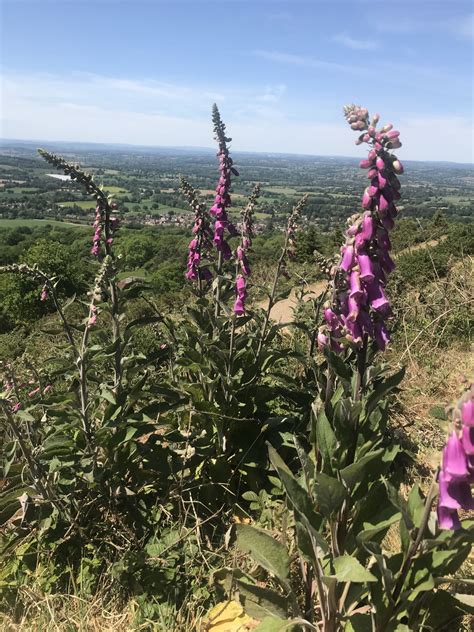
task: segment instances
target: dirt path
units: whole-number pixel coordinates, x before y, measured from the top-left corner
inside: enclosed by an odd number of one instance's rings
[[[294,310],[298,304],[297,293],[300,287],[292,289],[288,298],[278,301],[273,307],[270,314],[272,320],[279,323],[284,322],[293,322],[294,318]],[[318,297],[325,289],[327,285],[327,281],[319,281],[307,285],[306,290],[307,294],[302,298],[304,302]],[[265,309],[268,307],[268,298],[258,304],[258,307]]]
[[[301,288],[297,287],[292,289],[288,298],[278,301],[273,307],[270,314],[271,319],[278,323],[291,323],[294,319],[294,311],[298,303],[297,296],[297,291]],[[304,302],[317,298],[325,289],[327,285],[327,281],[318,281],[306,286],[307,293],[303,299]],[[434,239],[414,245],[403,250],[392,257],[395,259],[402,254],[432,247],[437,245],[447,237],[443,236],[438,239]],[[258,307],[266,309],[268,305],[268,298],[258,304]]]

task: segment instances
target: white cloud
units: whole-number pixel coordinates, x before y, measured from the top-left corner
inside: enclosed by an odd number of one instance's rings
[[[454,34],[455,35],[461,38],[470,39],[470,40],[474,39],[474,13],[471,14],[453,21],[451,23],[451,29]]]
[[[282,52],[257,49],[253,51],[253,55],[268,61],[298,66],[314,68],[319,68],[331,70],[336,70],[346,72],[360,72],[360,69],[354,66],[325,61],[310,56],[306,56]]]
[[[356,39],[351,37],[345,33],[340,33],[333,37],[334,41],[346,47],[354,50],[367,51],[371,51],[375,50],[379,48],[379,42],[371,39],[364,40],[362,39]]]
[[[66,79],[46,75],[10,76],[3,81],[1,135],[6,138],[185,146],[212,146],[211,101],[201,88],[176,86],[116,78],[89,77],[73,75]],[[235,150],[247,151],[303,153],[317,155],[350,155],[363,157],[363,148],[354,146],[354,135],[344,122],[338,110],[330,117],[320,112],[316,120],[299,114],[292,103],[285,104],[286,88],[283,84],[274,84],[255,90],[223,89],[221,96],[226,98],[223,114]],[[398,152],[401,159],[472,161],[472,122],[460,116],[438,116],[429,118],[405,114],[395,122],[402,133],[403,146]],[[205,88],[210,93],[214,92],[212,85]]]

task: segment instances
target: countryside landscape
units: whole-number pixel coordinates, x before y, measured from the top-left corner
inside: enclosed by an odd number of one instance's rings
[[[0,137],[0,631],[13,632],[471,632],[474,628],[474,352],[474,174],[472,158],[472,6],[463,0],[371,5],[363,0],[311,3],[304,0],[227,1],[107,0],[0,0],[2,41]]]

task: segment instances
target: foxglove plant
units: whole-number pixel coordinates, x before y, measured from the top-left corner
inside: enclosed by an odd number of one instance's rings
[[[189,244],[186,277],[188,280],[197,281],[200,293],[202,290],[202,281],[208,281],[212,279],[212,275],[208,267],[201,265],[202,259],[210,259],[212,248],[212,232],[210,228],[210,218],[204,206],[199,201],[196,191],[184,177],[181,177],[180,186],[182,192],[186,198],[195,215],[193,230],[193,238]]]
[[[226,231],[231,236],[236,236],[238,233],[234,225],[229,220],[227,210],[231,205],[230,188],[231,190],[231,179],[232,175],[238,176],[238,172],[233,166],[233,161],[229,154],[229,150],[227,145],[232,139],[226,136],[226,127],[222,120],[216,104],[214,104],[212,116],[214,127],[215,140],[217,141],[219,148],[218,154],[220,175],[216,189],[216,194],[214,199],[214,203],[210,210],[211,214],[215,216],[214,231],[214,242],[218,251],[220,256],[219,261],[231,259],[232,254],[231,249],[226,237]]]
[[[261,333],[257,350],[257,358],[259,358],[266,337],[268,325],[270,320],[271,311],[276,301],[276,294],[279,280],[281,276],[289,277],[287,266],[288,260],[294,258],[296,242],[296,235],[302,211],[308,200],[308,196],[306,193],[294,206],[288,218],[284,242],[280,256],[278,260],[272,285],[269,296],[269,301],[266,309]]]
[[[253,215],[255,206],[260,193],[260,187],[257,183],[253,189],[246,206],[242,211],[241,232],[240,242],[236,250],[236,299],[234,305],[234,314],[241,315],[245,313],[245,305],[247,294],[247,279],[251,274],[251,270],[247,254],[251,248],[253,233]]]
[[[333,351],[340,352],[347,341],[360,347],[365,339],[372,338],[380,350],[384,350],[390,338],[385,322],[391,315],[390,305],[384,290],[388,274],[393,271],[395,265],[389,254],[391,247],[389,233],[394,226],[394,218],[398,215],[395,203],[400,197],[400,183],[396,175],[403,173],[403,167],[397,157],[388,150],[400,147],[399,134],[389,123],[377,131],[377,125],[380,117],[377,113],[370,122],[367,109],[352,105],[344,108],[345,116],[352,129],[363,131],[355,144],[367,143],[370,148],[367,159],[361,161],[360,167],[368,170],[369,186],[365,189],[362,199],[363,212],[349,217],[345,243],[341,249],[340,261],[333,271],[333,300],[325,305],[324,316],[325,324],[320,330],[318,341],[320,348],[330,344]]]
[[[466,392],[452,412],[452,429],[443,451],[442,464],[438,479],[439,489],[439,495],[437,509],[438,522],[440,529],[458,530],[461,526],[458,514],[458,510],[474,510],[474,500],[471,493],[471,485],[474,481],[474,384],[470,390]]]

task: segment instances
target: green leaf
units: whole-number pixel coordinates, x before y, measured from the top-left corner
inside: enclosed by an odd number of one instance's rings
[[[381,456],[384,451],[382,448],[368,453],[359,460],[340,470],[341,477],[349,489],[352,489],[355,485],[363,480],[366,475],[367,470],[370,463]]]
[[[410,491],[408,498],[407,509],[415,527],[418,528],[420,527],[424,512],[425,506],[425,502],[421,495],[420,489],[418,483],[415,484]]]
[[[339,480],[322,473],[317,473],[315,476],[314,490],[318,509],[327,517],[339,511],[346,497],[346,491],[343,485]]]
[[[270,615],[280,617],[287,617],[289,605],[287,598],[273,590],[253,584],[246,580],[234,578],[234,586],[239,592],[239,598],[244,608],[245,613],[256,619],[261,619]]]
[[[444,407],[442,406],[435,406],[429,409],[429,414],[430,416],[442,421],[447,421],[448,418]]]
[[[324,354],[327,360],[330,367],[334,372],[337,376],[344,380],[350,380],[352,376],[352,372],[351,369],[338,354],[335,353],[326,347],[324,350]]]
[[[375,388],[374,390],[368,398],[367,403],[366,412],[367,418],[375,408],[380,400],[401,382],[405,374],[405,369],[403,366],[399,371],[387,378],[382,380]]]
[[[337,440],[334,432],[323,408],[319,414],[316,421],[316,437],[317,445],[324,459],[330,462],[337,450]]]
[[[360,563],[356,558],[349,555],[344,555],[334,559],[333,563],[335,571],[335,576],[339,581],[359,583],[372,582],[377,581],[377,578]]]
[[[266,570],[274,575],[284,584],[288,584],[290,560],[286,548],[271,536],[265,532],[248,525],[236,524],[237,540],[237,545],[241,550],[250,554],[254,560]]]

